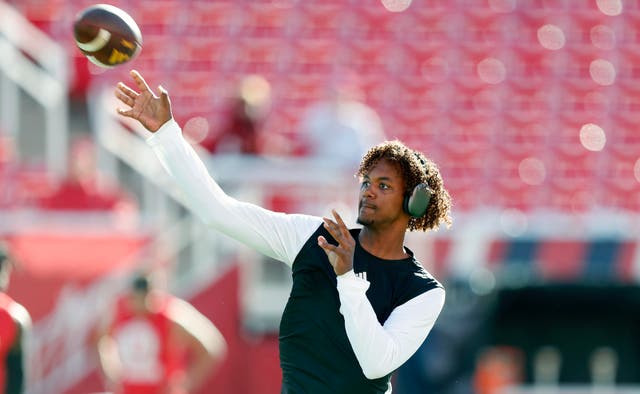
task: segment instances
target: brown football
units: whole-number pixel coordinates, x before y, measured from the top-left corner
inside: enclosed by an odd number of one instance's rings
[[[120,8],[105,4],[97,4],[86,8],[77,14],[73,26],[76,45],[89,60],[100,67],[109,68],[128,62],[135,58],[142,48],[142,37],[140,29],[134,19]]]

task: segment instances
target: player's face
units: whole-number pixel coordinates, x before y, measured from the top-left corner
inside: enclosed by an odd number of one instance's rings
[[[358,218],[358,223],[367,226],[377,226],[395,222],[403,216],[402,205],[404,194],[404,181],[396,165],[385,159],[381,159],[377,164],[375,164],[369,173],[362,177],[361,181],[359,197]]]

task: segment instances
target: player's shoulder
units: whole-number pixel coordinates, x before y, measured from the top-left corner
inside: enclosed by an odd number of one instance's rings
[[[403,276],[406,281],[427,291],[436,288],[444,288],[442,284],[433,276],[415,256],[411,252],[411,257],[404,266]]]

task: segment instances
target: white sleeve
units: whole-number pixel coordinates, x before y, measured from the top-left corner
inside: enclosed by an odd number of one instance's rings
[[[304,244],[323,221],[320,217],[298,214],[289,215],[268,210],[253,204],[239,201],[227,195],[209,174],[203,162],[193,148],[182,136],[182,130],[172,118],[146,140],[151,147],[163,166],[182,192],[191,210],[207,225],[245,244],[263,254],[286,263],[290,266]]]
[[[441,288],[432,289],[410,300],[394,309],[383,325],[379,323],[372,307],[365,294],[370,283],[363,279],[356,277],[352,270],[338,277],[338,282],[337,286],[341,303],[340,312],[344,316],[346,332],[352,347],[365,376],[369,379],[374,379],[382,377],[394,371],[411,357],[427,337],[443,307],[445,298],[445,291]]]

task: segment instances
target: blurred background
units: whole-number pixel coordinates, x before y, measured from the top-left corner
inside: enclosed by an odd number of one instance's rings
[[[7,239],[19,261],[8,293],[28,308],[35,323],[29,349],[30,394],[76,394],[102,391],[91,339],[97,320],[110,302],[125,288],[130,273],[144,265],[162,274],[164,287],[189,300],[216,324],[229,342],[229,355],[203,392],[279,394],[281,375],[278,360],[277,335],[279,319],[290,287],[290,270],[204,228],[186,207],[143,140],[145,135],[136,125],[118,118],[113,94],[117,81],[131,82],[127,71],[138,68],[154,90],[160,83],[170,92],[175,117],[222,186],[230,195],[280,211],[325,214],[334,206],[353,224],[358,187],[353,175],[360,153],[357,141],[398,138],[436,161],[454,201],[454,227],[427,234],[410,234],[407,241],[423,263],[449,289],[445,309],[423,347],[394,376],[394,393],[640,393],[640,247],[640,131],[640,0],[136,0],[108,1],[129,13],[141,27],[144,48],[132,63],[107,70],[91,64],[75,47],[72,30],[74,15],[94,2],[83,0],[6,0],[0,3],[0,238]],[[319,147],[352,132],[348,153]],[[328,131],[342,127],[338,137]]]

